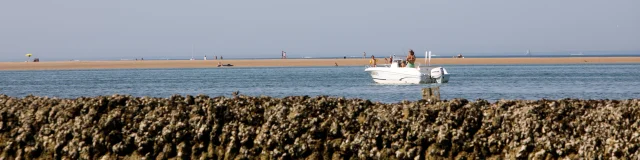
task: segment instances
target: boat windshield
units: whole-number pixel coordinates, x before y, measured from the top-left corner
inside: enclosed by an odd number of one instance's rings
[[[404,60],[408,57],[406,56],[393,56],[393,59],[396,60],[396,59],[400,60]]]
[[[391,65],[395,65],[397,67],[402,67],[402,61],[405,59],[394,59],[393,62],[394,64]]]

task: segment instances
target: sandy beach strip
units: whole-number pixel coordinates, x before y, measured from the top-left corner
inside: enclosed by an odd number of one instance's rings
[[[156,60],[134,61],[64,61],[42,62],[0,62],[0,70],[66,70],[89,69],[134,69],[157,68],[217,68],[218,61],[224,64],[231,64],[235,67],[288,67],[311,66],[335,66],[336,62],[340,66],[363,66],[368,65],[370,59],[357,59],[353,58],[351,59],[268,59],[246,60]],[[488,64],[583,64],[606,63],[640,63],[640,57],[565,57],[561,58],[435,58],[431,60],[432,65],[465,65]],[[420,64],[424,64],[424,59],[418,58],[416,63]],[[378,64],[384,64],[384,58],[378,58]]]

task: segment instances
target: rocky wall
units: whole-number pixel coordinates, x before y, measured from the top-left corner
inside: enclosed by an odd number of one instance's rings
[[[0,94],[0,158],[53,159],[207,159],[459,159],[527,159],[587,158],[608,159],[621,158],[640,159],[640,103],[639,99],[627,100],[579,100],[573,99],[528,101],[522,100],[503,100],[492,103],[484,100],[469,101],[464,99],[455,99],[437,102],[418,101],[414,102],[404,101],[392,104],[377,103],[366,100],[321,96],[317,97],[295,96],[282,98],[237,96],[232,97],[174,96],[167,98],[134,97],[120,95],[66,99],[29,96],[20,99]]]

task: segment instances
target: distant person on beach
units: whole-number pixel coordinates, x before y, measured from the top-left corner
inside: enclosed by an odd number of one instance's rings
[[[371,59],[369,62],[371,66],[376,67],[377,63],[377,59],[375,59],[375,58],[372,54]]]
[[[406,60],[407,62],[407,67],[414,68],[415,68],[415,65],[414,64],[416,59],[414,54],[415,54],[413,50],[409,50],[409,53]]]
[[[143,59],[145,58],[141,58],[141,61],[145,60]]]
[[[206,54],[204,57],[204,60],[207,60]]]
[[[344,59],[346,59],[346,56],[344,56]]]
[[[335,66],[338,66],[337,62],[335,62]]]
[[[367,58],[366,57],[366,52],[363,52],[363,59]]]
[[[216,55],[215,58],[216,61],[218,59]]]
[[[223,58],[224,57],[220,56],[220,59],[223,60]]]

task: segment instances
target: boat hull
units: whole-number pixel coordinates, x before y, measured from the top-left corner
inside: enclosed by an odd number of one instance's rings
[[[401,68],[379,67],[370,67],[365,69],[365,73],[367,71],[372,78],[374,82],[381,84],[418,84],[441,83],[447,83],[449,78],[449,74],[445,73],[437,77],[432,77],[430,74],[430,70],[433,68],[425,68],[422,70],[415,68]]]

